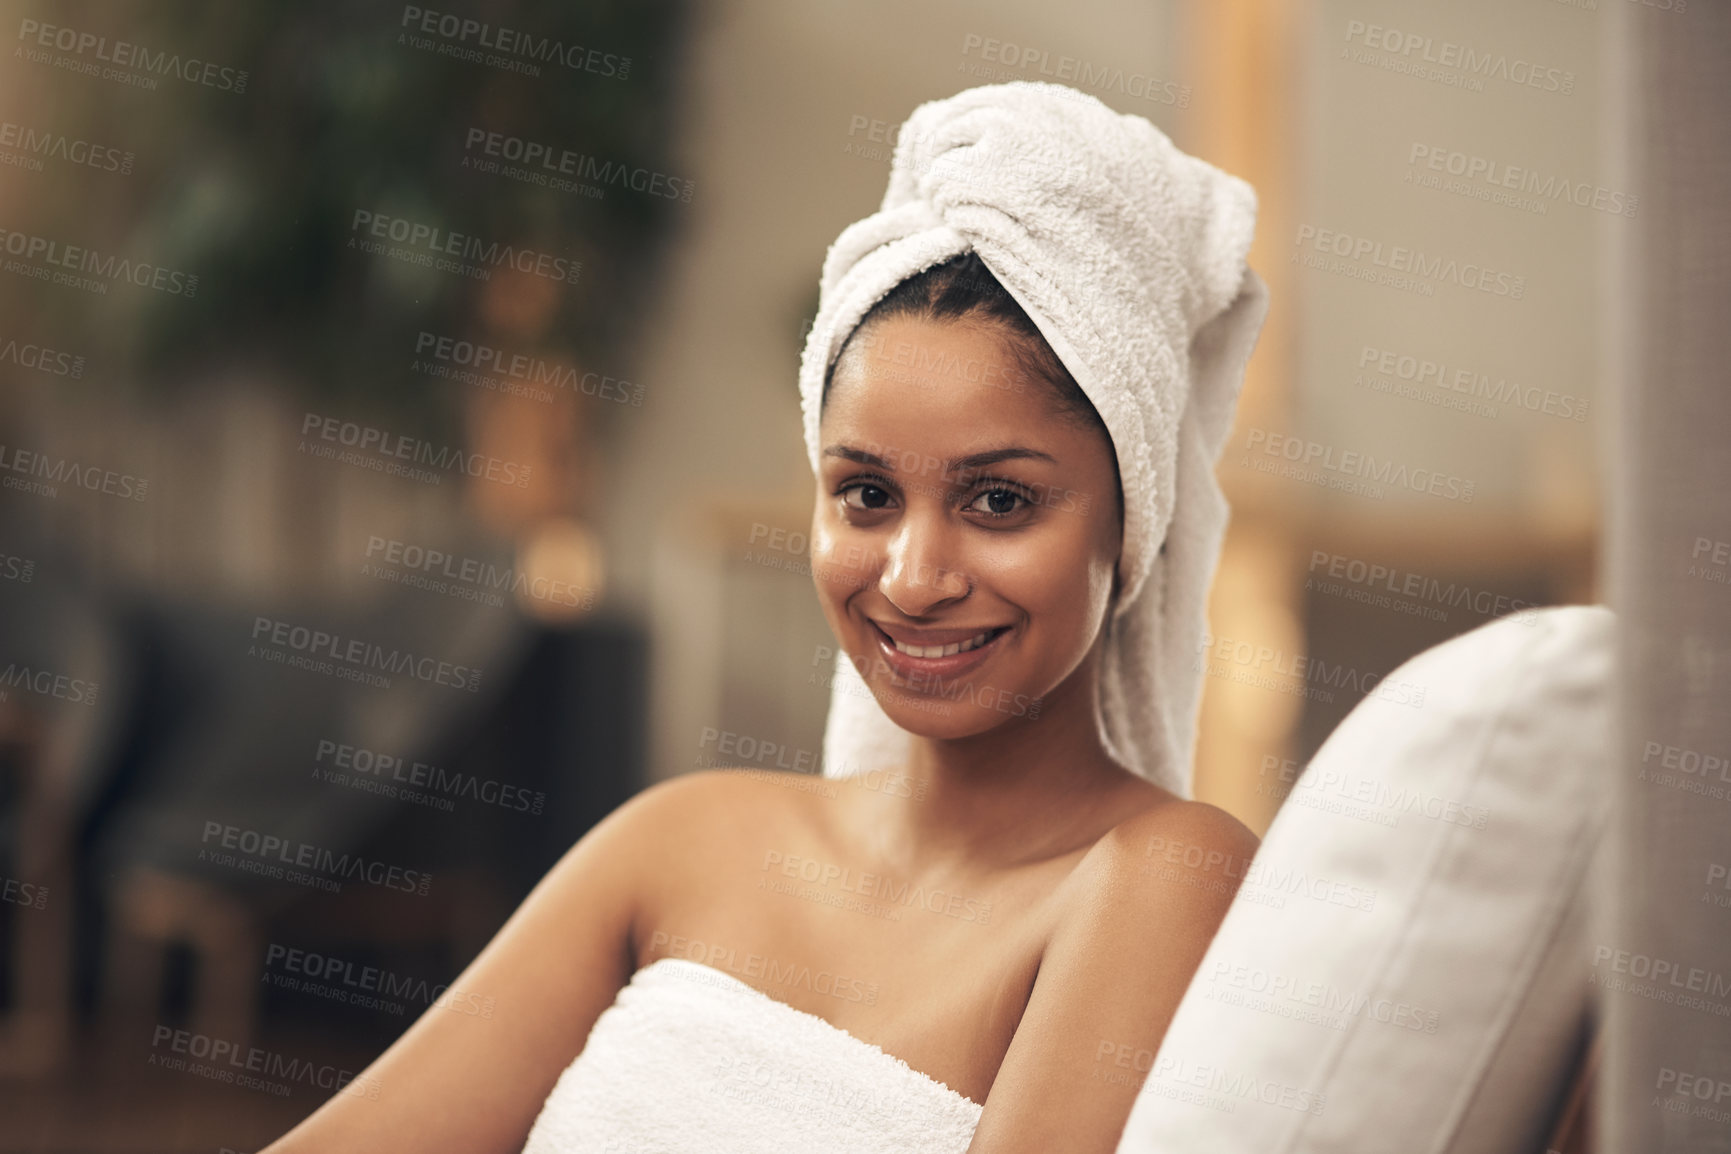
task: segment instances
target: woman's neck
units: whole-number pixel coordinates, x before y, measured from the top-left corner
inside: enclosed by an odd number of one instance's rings
[[[923,787],[916,798],[878,797],[868,804],[866,837],[873,848],[907,869],[1006,868],[1046,860],[1092,844],[1127,806],[1142,808],[1160,799],[1161,791],[1115,762],[1102,744],[1094,719],[1095,675],[1092,656],[1045,699],[1038,718],[1016,717],[984,733],[960,739],[912,738],[907,774]]]

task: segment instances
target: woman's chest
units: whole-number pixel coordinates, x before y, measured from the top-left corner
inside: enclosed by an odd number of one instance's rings
[[[638,968],[668,956],[694,961],[736,977],[776,999],[871,1043],[976,1102],[983,1103],[1027,1005],[1054,915],[1054,878],[1023,870],[984,879],[941,873],[912,874],[794,827],[776,825],[752,837],[696,840],[680,848],[644,901],[634,940]]]

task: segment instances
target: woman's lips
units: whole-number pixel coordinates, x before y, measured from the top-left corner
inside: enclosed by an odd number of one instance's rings
[[[977,631],[990,634],[985,642],[970,649],[943,656],[927,657],[905,653],[896,647],[895,640],[873,621],[880,658],[900,680],[916,684],[904,687],[918,688],[918,682],[955,678],[976,668],[991,657],[1000,641],[1010,632],[1009,627],[998,627]],[[915,647],[921,644],[917,641],[910,641]]]

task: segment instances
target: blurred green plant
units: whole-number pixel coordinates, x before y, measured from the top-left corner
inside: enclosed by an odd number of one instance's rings
[[[200,286],[191,299],[118,284],[106,297],[0,277],[0,306],[93,356],[99,371],[140,391],[164,392],[226,372],[269,376],[311,402],[335,402],[344,411],[444,424],[426,379],[409,370],[419,332],[496,341],[514,352],[573,355],[584,367],[620,374],[671,231],[691,203],[610,182],[599,199],[478,171],[464,164],[470,130],[496,133],[594,158],[591,163],[687,179],[673,155],[675,96],[687,16],[685,0],[434,0],[426,5],[280,2],[213,5],[182,3],[36,5],[23,17],[247,71],[244,93],[165,77],[152,92],[12,58],[26,115],[61,132],[112,141],[137,155],[135,171],[121,178],[87,171],[19,177],[24,196],[8,198],[6,226],[196,273]],[[501,334],[489,328],[481,297],[490,283],[362,252],[349,244],[358,209],[583,262],[576,284],[559,284],[530,329]],[[459,57],[466,50],[512,62],[502,67]],[[500,46],[504,28],[530,37]]]

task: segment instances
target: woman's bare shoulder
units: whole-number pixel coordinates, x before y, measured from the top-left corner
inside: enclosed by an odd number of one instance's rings
[[[1166,923],[1174,914],[1203,925],[1218,921],[1234,895],[1261,843],[1256,834],[1225,809],[1160,790],[1105,831],[1086,851],[1063,882],[1060,905],[1063,909],[1097,908],[1103,903],[1117,907],[1126,915]],[[1054,924],[1054,938],[1076,933],[1089,934],[1096,928],[1089,919],[1068,916]]]
[[[1117,1055],[1154,1054],[1228,907],[1259,841],[1247,827],[1218,806],[1146,792],[1132,796],[1137,803],[1093,844],[1067,879],[1061,914],[1044,945],[1035,986],[985,1105],[975,1146],[995,1150],[1112,1150],[1133,1106],[1140,1080],[1105,1077]]]
[[[724,811],[761,810],[767,805],[782,804],[811,792],[792,788],[779,788],[808,780],[807,775],[742,767],[695,769],[653,784],[636,795],[627,805],[637,809],[631,820],[641,823],[698,820],[711,825],[717,816],[713,807],[722,806]]]
[[[1214,804],[1182,798],[1161,789],[1159,797],[1151,797],[1150,804],[1111,827],[1084,859],[1096,870],[1114,873],[1131,866],[1140,873],[1146,865],[1180,865],[1194,869],[1204,868],[1238,877],[1261,843],[1257,835],[1230,813]]]
[[[704,768],[649,785],[616,810],[596,829],[611,851],[626,858],[653,858],[660,866],[723,841],[762,834],[767,825],[810,818],[810,792],[788,788],[780,779],[796,779],[804,776],[742,768]]]
[[[1184,798],[1160,788],[1138,782],[1113,822],[1077,859],[1054,893],[1056,907],[1068,912],[1053,924],[1053,940],[1075,933],[1091,933],[1091,921],[1077,912],[1107,903],[1122,907],[1126,914],[1162,920],[1201,899],[1195,913],[1204,922],[1223,913],[1260,844],[1260,838],[1238,819],[1218,806]]]

